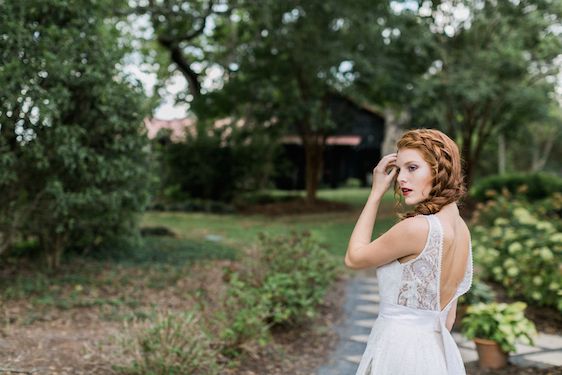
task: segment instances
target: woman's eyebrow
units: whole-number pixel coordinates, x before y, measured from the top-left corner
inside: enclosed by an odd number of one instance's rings
[[[416,161],[407,161],[409,162],[405,162],[404,165],[411,164],[412,163],[416,163]]]

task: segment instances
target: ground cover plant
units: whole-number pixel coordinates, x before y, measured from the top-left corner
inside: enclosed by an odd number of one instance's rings
[[[258,241],[259,233],[264,232],[273,237],[289,235],[291,231],[309,230],[312,251],[321,243],[327,243],[324,253],[337,263],[345,251],[346,241],[357,213],[346,211],[337,213],[304,215],[282,215],[273,218],[260,215],[218,215],[210,214],[148,212],[142,219],[145,246],[130,250],[107,249],[83,255],[68,253],[57,272],[45,271],[40,264],[24,257],[25,250],[4,259],[0,274],[1,323],[0,362],[12,368],[31,369],[53,368],[60,372],[96,374],[114,374],[129,368],[133,373],[148,366],[141,361],[142,351],[132,351],[134,338],[149,351],[177,344],[175,336],[163,336],[155,343],[152,339],[157,332],[166,332],[165,327],[187,327],[202,322],[199,316],[188,317],[183,313],[199,311],[205,314],[213,314],[218,310],[233,312],[232,316],[216,316],[215,324],[205,323],[215,340],[210,340],[210,352],[219,353],[217,362],[224,372],[236,373],[235,366],[256,366],[256,359],[250,364],[238,353],[249,353],[250,358],[263,355],[263,366],[291,366],[289,362],[298,363],[297,357],[306,359],[300,366],[318,365],[322,351],[337,338],[325,326],[326,315],[334,319],[340,300],[332,300],[330,307],[322,307],[322,316],[313,318],[314,324],[307,328],[274,330],[273,337],[270,331],[274,319],[278,322],[285,317],[311,315],[311,304],[320,300],[320,289],[292,295],[295,285],[279,268],[261,285],[272,298],[263,300],[262,293],[252,293],[250,289],[241,289],[243,293],[227,293],[227,286],[236,284],[236,272],[239,282],[250,283],[242,275],[240,263],[244,248]],[[251,299],[266,301],[262,321]],[[314,339],[314,346],[293,350],[294,340],[304,344]],[[311,280],[318,280],[325,273],[316,271]],[[356,194],[367,196],[369,190],[359,189]],[[307,285],[308,278],[302,277],[297,285]],[[157,356],[148,355],[148,363],[154,364]],[[283,300],[289,301],[288,309],[280,308]],[[130,363],[134,358],[138,359],[136,370]],[[380,223],[392,223],[392,218],[381,219]],[[231,304],[228,311],[218,301]],[[274,354],[281,349],[293,354]],[[238,318],[239,325],[232,324],[232,318]],[[200,309],[205,300],[208,310]],[[278,245],[272,245],[269,252],[273,252]]]

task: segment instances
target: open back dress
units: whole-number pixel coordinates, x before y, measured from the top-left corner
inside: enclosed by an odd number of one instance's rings
[[[361,359],[356,375],[465,375],[466,371],[458,348],[446,325],[447,316],[454,301],[469,290],[472,284],[473,267],[472,258],[472,247],[470,239],[467,259],[454,261],[466,261],[466,267],[463,278],[448,304],[441,310],[440,305],[441,297],[440,292],[441,270],[444,236],[444,232],[439,218],[434,214],[417,216],[427,217],[429,225],[429,231],[425,247],[417,257],[404,263],[395,260],[377,268],[376,272],[379,286],[380,300],[379,313],[370,333],[365,351]]]

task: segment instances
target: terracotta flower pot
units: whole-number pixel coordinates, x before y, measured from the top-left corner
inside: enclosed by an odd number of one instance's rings
[[[479,359],[479,364],[481,368],[492,369],[499,369],[503,368],[507,366],[508,353],[504,352],[496,341],[485,339],[478,338],[474,338]]]

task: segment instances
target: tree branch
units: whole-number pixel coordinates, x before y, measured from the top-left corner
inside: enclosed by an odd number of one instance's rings
[[[167,49],[169,50],[171,59],[177,66],[180,71],[184,76],[188,82],[188,88],[190,92],[194,98],[200,96],[201,92],[201,85],[199,81],[199,75],[192,70],[189,64],[185,59],[179,46],[174,44],[163,41],[159,38],[159,42]]]
[[[213,13],[213,1],[211,0],[208,4],[207,10],[206,10],[205,14],[200,17],[201,22],[199,26],[190,32],[182,36],[173,37],[169,36],[161,35],[158,38],[160,42],[178,44],[181,42],[186,42],[192,40],[202,34],[206,26],[208,17]]]

